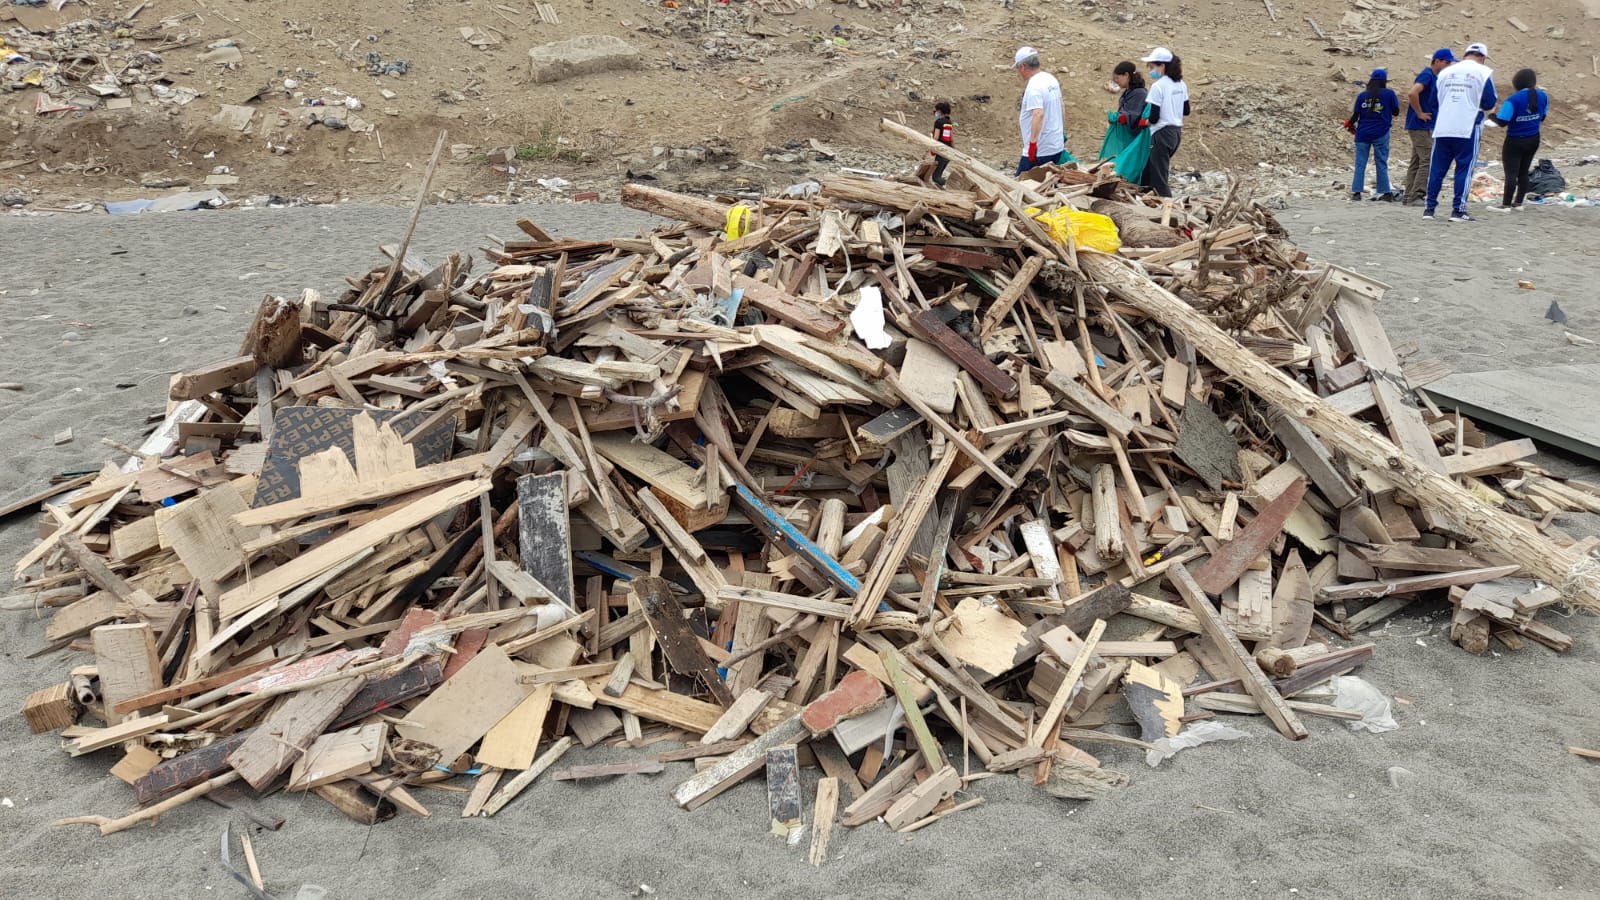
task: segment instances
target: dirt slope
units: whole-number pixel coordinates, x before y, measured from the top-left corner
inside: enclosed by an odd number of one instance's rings
[[[901,116],[920,128],[937,98],[954,101],[961,145],[996,160],[1013,157],[1017,79],[1006,67],[1017,44],[1036,45],[1064,85],[1069,150],[1093,158],[1113,99],[1103,88],[1111,64],[1162,43],[1184,56],[1196,112],[1178,166],[1192,171],[1255,167],[1259,161],[1299,168],[1345,159],[1350,149],[1339,123],[1370,68],[1384,65],[1402,89],[1434,48],[1485,40],[1504,81],[1522,65],[1543,71],[1555,102],[1547,143],[1600,136],[1600,78],[1594,72],[1600,0],[1527,0],[1517,5],[1518,30],[1498,3],[1425,0],[1186,0],[1175,5],[1135,0],[1022,0],[1010,8],[993,0],[741,0],[707,9],[692,0],[586,0],[542,4],[559,23],[542,22],[534,0],[227,0],[101,0],[90,7],[74,0],[57,18],[98,21],[29,37],[15,22],[0,22],[8,44],[39,60],[89,57],[86,72],[140,70],[166,91],[199,95],[182,105],[123,77],[129,108],[107,109],[78,81],[50,92],[23,83],[0,95],[0,194],[90,200],[159,194],[146,185],[188,179],[197,186],[220,165],[241,180],[220,188],[230,196],[379,199],[410,194],[441,127],[453,148],[434,187],[445,198],[550,197],[534,179],[557,176],[607,194],[627,172],[654,174],[669,186],[780,187],[819,163],[811,138],[838,153],[827,165],[899,166],[904,158],[876,132],[880,116]],[[537,85],[528,82],[528,48],[584,34],[613,34],[639,48],[642,68]],[[243,132],[213,120],[225,103],[255,110]],[[41,96],[97,107],[38,115]],[[231,39],[239,60],[219,63],[208,47]],[[490,150],[520,146],[524,160],[496,161]],[[338,130],[314,122],[330,115],[353,127]],[[340,105],[348,95],[360,99],[359,111]]]

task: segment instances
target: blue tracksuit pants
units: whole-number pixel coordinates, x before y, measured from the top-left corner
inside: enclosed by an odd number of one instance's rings
[[[1452,214],[1465,214],[1471,176],[1476,154],[1476,141],[1472,138],[1434,137],[1432,154],[1425,205],[1425,210],[1430,212],[1436,209],[1445,174],[1454,166],[1453,183]]]

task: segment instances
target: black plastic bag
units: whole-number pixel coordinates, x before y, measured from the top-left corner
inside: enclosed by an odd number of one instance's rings
[[[1530,192],[1542,195],[1560,193],[1566,189],[1567,183],[1550,159],[1541,159],[1535,168],[1530,172],[1529,179]]]

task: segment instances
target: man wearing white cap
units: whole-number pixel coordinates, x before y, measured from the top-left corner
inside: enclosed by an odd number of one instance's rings
[[[1052,74],[1042,71],[1039,52],[1031,47],[1022,47],[1016,51],[1012,68],[1016,70],[1024,86],[1019,118],[1023,150],[1016,173],[1021,174],[1039,165],[1072,161],[1072,157],[1065,152],[1064,139],[1062,97],[1059,82]]]
[[[1150,111],[1149,125],[1151,142],[1150,155],[1143,177],[1143,184],[1161,196],[1171,198],[1170,177],[1170,164],[1181,143],[1183,119],[1190,112],[1188,87],[1184,84],[1181,60],[1165,47],[1158,47],[1141,60],[1149,65],[1150,86],[1146,98]]]
[[[1434,119],[1433,148],[1425,205],[1424,219],[1433,220],[1445,173],[1454,165],[1451,222],[1471,222],[1475,220],[1467,213],[1466,205],[1484,114],[1496,108],[1497,98],[1490,68],[1485,64],[1488,56],[1486,45],[1474,42],[1466,48],[1462,59],[1440,72],[1437,79],[1438,111]]]

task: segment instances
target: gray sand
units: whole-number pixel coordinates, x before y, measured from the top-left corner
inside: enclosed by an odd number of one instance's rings
[[[875,825],[837,834],[834,859],[821,870],[768,834],[763,786],[747,782],[693,814],[675,809],[666,793],[691,767],[597,784],[540,783],[494,819],[455,821],[464,795],[420,789],[433,819],[402,817],[370,829],[354,825],[315,798],[275,796],[262,805],[289,821],[279,832],[252,831],[268,889],[285,898],[310,881],[341,897],[624,897],[647,883],[662,897],[1116,896],[1483,897],[1600,895],[1599,769],[1564,752],[1565,745],[1600,746],[1596,628],[1581,616],[1555,623],[1577,637],[1572,653],[1560,657],[1539,647],[1474,659],[1446,642],[1447,616],[1433,606],[1377,629],[1378,654],[1361,675],[1399,698],[1399,732],[1368,736],[1313,718],[1309,741],[1288,743],[1259,720],[1229,717],[1250,739],[1188,751],[1153,771],[1128,749],[1085,745],[1134,781],[1114,799],[1092,803],[1058,801],[1007,777],[973,785],[987,803],[907,837]],[[379,263],[376,245],[397,239],[406,210],[355,208],[177,214],[136,218],[0,218],[0,381],[26,381],[25,393],[0,392],[0,443],[14,451],[0,471],[0,502],[34,489],[53,471],[97,467],[110,453],[99,437],[134,442],[148,413],[161,409],[167,372],[231,355],[259,296],[313,287],[334,295],[341,276]],[[1558,298],[1577,333],[1597,338],[1592,210],[1548,210],[1466,226],[1423,225],[1413,209],[1324,203],[1281,214],[1308,252],[1366,271],[1395,285],[1381,311],[1396,343],[1409,339],[1463,371],[1586,360],[1597,351],[1569,345],[1541,313]],[[30,613],[0,613],[0,794],[14,805],[0,808],[0,896],[170,898],[245,896],[217,864],[219,835],[230,813],[201,800],[166,816],[158,825],[100,839],[90,827],[51,828],[53,819],[82,814],[122,815],[132,808],[131,790],[107,774],[115,753],[70,759],[47,736],[31,736],[16,712],[28,692],[62,676],[62,658],[22,659],[43,643],[43,627]],[[519,215],[574,236],[632,231],[643,219],[613,207],[565,206],[544,208],[448,207],[427,210],[414,247],[425,256],[482,243],[483,232],[512,236]],[[9,566],[30,544],[35,526],[23,516],[0,529],[0,561]],[[563,764],[631,758],[633,751],[574,751]],[[1414,783],[1396,790],[1384,774],[1393,765],[1415,772]],[[53,448],[49,436],[71,425],[77,439]]]

